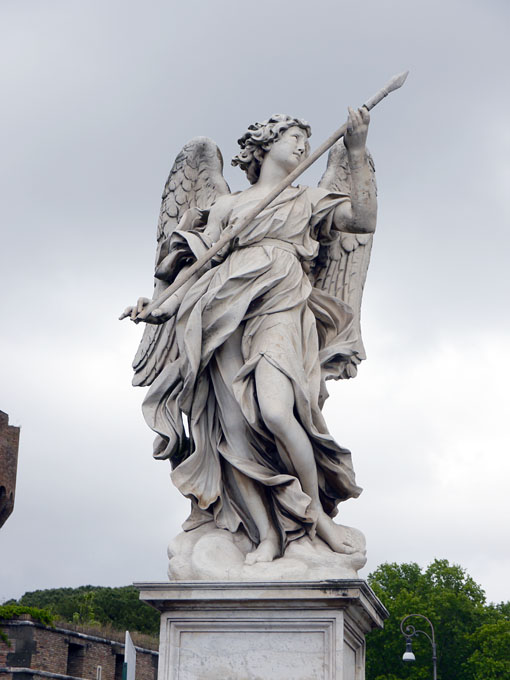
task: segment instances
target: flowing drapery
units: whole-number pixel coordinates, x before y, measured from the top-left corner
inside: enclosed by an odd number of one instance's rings
[[[316,258],[320,240],[332,238],[334,208],[347,197],[340,194],[326,194],[314,204],[310,190],[298,187],[285,190],[236,240],[235,246],[198,279],[186,294],[177,315],[174,340],[178,347],[178,359],[165,365],[147,393],[143,408],[146,420],[157,433],[154,456],[171,459],[173,483],[192,501],[192,513],[184,527],[189,530],[212,518],[218,527],[235,532],[242,526],[254,543],[258,543],[258,530],[231,471],[235,468],[261,486],[283,545],[313,528],[316,520],[311,511],[311,499],[303,491],[291,463],[281,450],[263,421],[258,407],[255,372],[258,362],[267,361],[290,379],[294,394],[294,414],[310,438],[318,471],[320,499],[325,511],[333,517],[339,502],[358,495],[362,491],[355,483],[350,452],[337,444],[329,433],[321,412],[325,379],[336,376],[340,362],[356,353],[360,341],[354,325],[352,310],[340,300],[314,287],[302,264]],[[200,256],[210,244],[201,230],[177,231],[173,233],[168,256],[161,266],[159,276],[175,271],[181,262]],[[226,341],[238,343],[243,362],[233,381],[226,377],[231,374],[220,349]],[[238,414],[243,433],[242,446],[229,430],[233,409]],[[239,220],[252,204],[246,201],[227,215],[225,226]],[[182,413],[188,418],[189,440],[183,428]]]

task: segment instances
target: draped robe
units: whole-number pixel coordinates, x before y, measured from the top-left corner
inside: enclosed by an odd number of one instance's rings
[[[314,287],[302,263],[314,261],[320,244],[334,238],[333,212],[348,196],[324,192],[321,198],[305,187],[290,187],[271,203],[192,286],[185,295],[177,315],[173,342],[177,343],[177,358],[164,366],[148,392],[142,409],[149,426],[157,432],[154,457],[171,459],[173,483],[192,501],[192,512],[183,529],[190,530],[211,519],[220,528],[235,532],[242,527],[256,545],[259,541],[258,529],[232,473],[234,467],[260,486],[281,541],[282,552],[288,541],[314,531],[315,521],[310,498],[304,491],[289,459],[278,450],[277,442],[262,420],[257,398],[255,371],[258,362],[267,361],[291,380],[294,396],[294,414],[310,439],[317,467],[320,500],[325,511],[333,517],[339,502],[360,495],[361,489],[356,485],[350,451],[338,445],[329,433],[320,409],[326,393],[324,379],[340,376],[341,362],[359,351],[360,339],[353,323],[353,311],[339,299]],[[156,274],[161,278],[172,276],[189,260],[201,256],[212,243],[201,229],[178,230],[172,234],[169,252]],[[228,371],[219,349],[229,337],[239,343],[243,364],[232,382],[224,378]],[[234,399],[244,433],[243,446],[234,443],[225,422]],[[224,219],[223,227],[237,222],[254,203],[246,200],[233,208]],[[187,417],[189,438],[183,427],[182,414]]]

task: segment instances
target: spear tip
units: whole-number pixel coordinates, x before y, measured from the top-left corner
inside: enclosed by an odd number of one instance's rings
[[[377,105],[382,99],[395,90],[400,88],[404,83],[408,75],[409,71],[405,71],[392,77],[386,84],[383,88],[364,104],[364,107],[369,111]]]
[[[396,75],[391,79],[389,83],[387,88],[389,92],[393,91],[399,88],[403,85],[406,80],[410,70],[406,70],[406,71]]]

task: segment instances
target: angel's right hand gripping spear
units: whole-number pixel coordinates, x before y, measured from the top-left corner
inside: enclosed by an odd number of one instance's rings
[[[309,156],[300,163],[287,177],[274,187],[268,195],[255,205],[235,227],[229,226],[225,229],[217,242],[179,277],[179,281],[175,281],[159,297],[144,308],[134,320],[137,322],[145,320],[153,311],[161,306],[163,302],[173,295],[182,285],[198,272],[228,243],[243,231],[251,221],[300,175],[341,138],[346,134],[348,124],[346,122]],[[391,92],[401,87],[407,78],[408,70],[390,79],[387,84],[366,102],[363,107],[369,111]]]

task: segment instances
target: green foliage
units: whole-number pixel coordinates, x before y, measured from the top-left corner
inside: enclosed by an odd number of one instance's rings
[[[484,659],[494,651],[485,637],[477,637],[490,625],[499,626],[502,621],[508,620],[510,611],[508,603],[495,606],[486,604],[484,591],[459,565],[449,565],[448,560],[435,560],[423,572],[416,563],[400,564],[383,564],[368,577],[371,587],[391,613],[384,630],[372,633],[367,640],[367,680],[429,680],[432,674],[431,646],[425,635],[418,635],[412,639],[416,662],[407,664],[401,661],[405,646],[405,640],[400,630],[400,622],[406,615],[414,613],[425,615],[432,621],[435,630],[438,656],[438,680],[477,680],[500,677],[509,678],[510,674],[489,676],[477,675],[481,661],[475,650],[485,641],[487,648]],[[430,629],[426,621],[415,617],[407,622],[430,635]],[[498,628],[501,640],[505,639],[503,630]]]
[[[88,585],[75,588],[65,588],[41,590],[26,593],[19,599],[19,604],[44,608],[51,612],[54,616],[76,624],[93,625],[110,625],[119,630],[129,630],[152,635],[159,635],[159,614],[147,605],[139,600],[138,590],[132,586],[118,587],[114,588],[106,587],[97,587]]]
[[[496,605],[495,604],[495,608],[501,615],[502,613],[503,618],[507,620],[510,620],[510,602],[502,602]]]
[[[476,632],[469,636],[469,640],[474,650],[464,666],[465,675],[476,680],[507,680],[510,676],[510,620],[501,620],[496,623],[484,624]]]
[[[53,623],[54,618],[50,612],[39,608],[26,606],[21,606],[12,601],[0,606],[0,621],[16,618],[22,615],[30,615],[33,620],[51,626]],[[7,644],[10,648],[11,644],[7,635],[4,631],[0,630],[0,640]]]
[[[15,618],[25,614],[30,615],[32,619],[46,625],[52,626],[54,621],[54,617],[50,611],[32,606],[25,606],[12,603],[8,603],[0,606],[0,620],[7,620]]]

